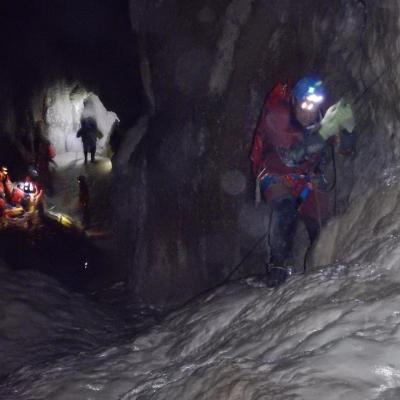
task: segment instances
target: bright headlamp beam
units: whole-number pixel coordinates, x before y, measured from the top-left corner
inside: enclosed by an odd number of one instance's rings
[[[314,107],[314,103],[305,101],[301,104],[301,108],[304,110],[306,110],[311,111]]]
[[[314,103],[321,103],[324,99],[324,97],[319,95],[313,94],[306,96],[307,101]]]

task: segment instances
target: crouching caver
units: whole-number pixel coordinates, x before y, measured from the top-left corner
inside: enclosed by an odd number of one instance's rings
[[[292,90],[285,84],[277,84],[267,98],[256,129],[251,156],[253,171],[257,181],[257,188],[272,209],[270,237],[270,261],[267,266],[267,285],[274,287],[284,282],[293,270],[293,242],[297,224],[299,219],[304,221],[311,243],[317,237],[322,223],[328,216],[328,195],[315,184],[318,168],[326,142],[332,137],[339,134],[342,138],[342,152],[351,152],[355,143],[353,114],[350,106],[342,100],[327,110],[326,115],[322,118],[324,101],[326,97],[326,89],[320,78],[311,76],[301,79]]]

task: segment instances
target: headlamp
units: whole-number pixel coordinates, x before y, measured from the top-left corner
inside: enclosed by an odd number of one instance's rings
[[[307,101],[319,104],[320,103],[324,100],[324,97],[320,95],[317,95],[313,93],[313,94],[308,95],[306,98]]]
[[[312,86],[310,86],[307,91],[308,94],[306,95],[304,100],[301,104],[301,108],[304,110],[312,111],[314,109],[315,105],[320,104],[324,99],[324,97],[315,93],[316,89]]]
[[[307,110],[309,111],[313,110],[315,104],[312,102],[305,101],[301,103],[301,107],[303,110]]]

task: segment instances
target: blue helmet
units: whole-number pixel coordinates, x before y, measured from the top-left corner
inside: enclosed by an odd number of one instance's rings
[[[327,92],[325,86],[320,78],[316,76],[306,76],[297,82],[292,92],[294,97],[297,101],[303,101],[305,100],[312,103],[321,103],[325,99]]]

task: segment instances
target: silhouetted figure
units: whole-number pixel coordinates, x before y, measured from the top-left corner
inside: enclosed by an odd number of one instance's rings
[[[90,200],[89,189],[85,176],[81,175],[76,179],[78,180],[79,190],[79,205],[82,217],[82,226],[86,229],[88,229],[90,225],[90,217],[89,202]]]
[[[102,136],[98,130],[96,121],[90,117],[86,117],[81,120],[81,126],[76,135],[78,138],[81,137],[83,145],[84,157],[84,161],[86,165],[88,153],[92,154],[91,155],[91,162],[95,162],[96,144],[97,138]]]
[[[123,137],[123,134],[120,128],[120,120],[117,118],[114,122],[111,128],[110,132],[110,136],[109,143],[111,148],[112,154],[115,154],[118,150],[122,141]]]

